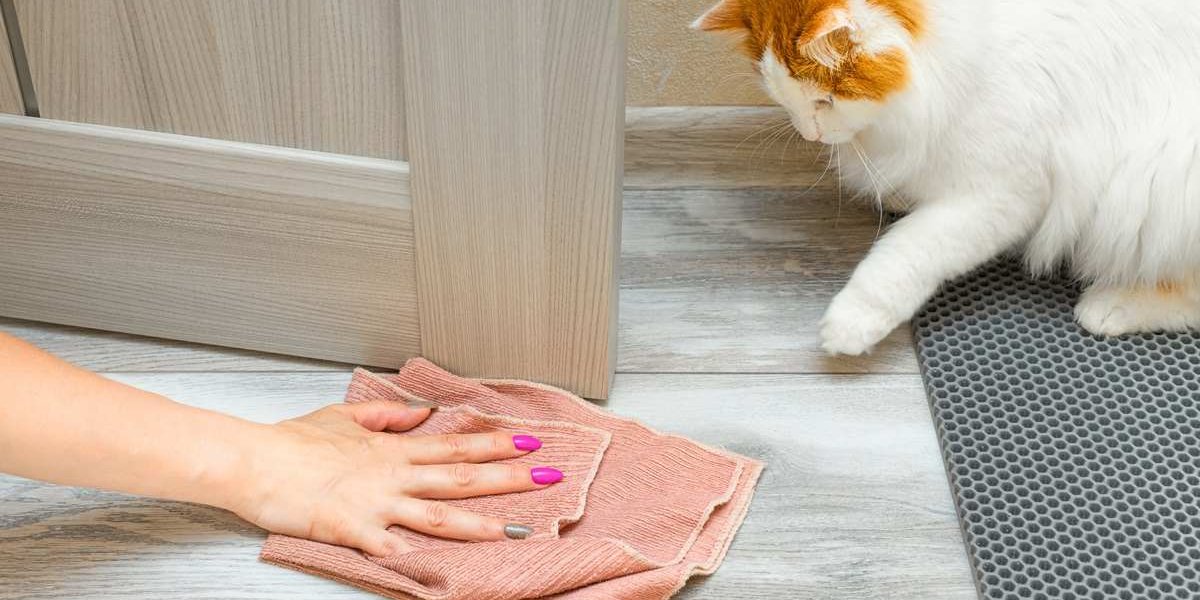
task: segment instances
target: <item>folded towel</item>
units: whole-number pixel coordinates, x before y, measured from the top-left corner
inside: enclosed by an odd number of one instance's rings
[[[347,393],[346,402],[421,398],[440,406],[425,423],[405,435],[502,430],[537,435],[544,444],[535,454],[507,461],[528,466],[551,464],[565,473],[563,482],[531,492],[453,501],[462,508],[534,526],[536,533],[527,540],[474,543],[444,540],[396,527],[413,550],[396,556],[378,559],[351,549],[278,535],[270,536],[262,549],[263,560],[344,581],[396,599],[455,600],[552,598],[568,600],[663,600],[675,594],[693,574],[711,574],[719,566],[748,508],[762,465],[757,461],[652,430],[632,420],[613,415],[566,392],[537,384],[515,381],[479,381],[456,377],[421,359],[413,359],[392,377],[356,370]]]

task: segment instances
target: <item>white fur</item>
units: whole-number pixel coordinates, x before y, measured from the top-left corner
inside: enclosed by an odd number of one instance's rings
[[[769,52],[761,65],[768,94],[787,109],[804,138],[841,146],[843,180],[855,188],[913,210],[882,237],[829,308],[821,328],[826,349],[833,353],[862,354],[913,314],[944,283],[1009,250],[1023,249],[1031,270],[1043,275],[1066,263],[1090,288],[1076,311],[1083,326],[1101,334],[1200,327],[1200,41],[1200,2],[1181,0],[928,0],[928,34],[915,42],[886,13],[862,0],[851,0],[855,34],[869,52],[898,47],[911,55],[913,75],[910,87],[881,103],[834,101],[832,108],[821,102],[826,93],[792,78]],[[1152,292],[1162,280],[1180,283],[1184,291],[1167,297]]]

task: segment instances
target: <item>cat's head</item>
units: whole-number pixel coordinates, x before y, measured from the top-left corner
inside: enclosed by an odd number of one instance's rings
[[[722,0],[693,23],[695,30],[732,32],[743,37],[742,49],[755,61],[769,96],[789,111],[794,126],[806,139],[831,144],[845,143],[872,124],[886,103],[908,87],[912,79],[911,48],[926,27],[922,0]]]

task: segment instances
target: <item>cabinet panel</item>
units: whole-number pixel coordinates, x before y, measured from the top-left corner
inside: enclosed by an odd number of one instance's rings
[[[390,159],[404,159],[404,110],[401,84],[398,3],[393,0],[16,0],[41,115],[48,118]]]
[[[405,163],[16,116],[0,114],[0,315],[392,368],[420,352],[411,203],[408,194],[408,168]]]
[[[624,111],[624,6],[620,0],[404,0],[403,6],[405,71],[423,340],[424,355],[455,371],[475,376],[528,378],[563,387],[596,399],[607,396],[614,363]]]

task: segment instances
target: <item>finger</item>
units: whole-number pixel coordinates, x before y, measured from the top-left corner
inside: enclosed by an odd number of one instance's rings
[[[428,499],[460,499],[478,496],[509,493],[533,490],[555,483],[563,478],[560,471],[544,467],[535,469],[514,465],[457,463],[450,465],[416,466],[408,471],[409,475],[402,489],[406,495]]]
[[[501,519],[483,516],[436,501],[403,498],[397,503],[393,518],[396,524],[426,534],[444,538],[471,541],[491,541],[509,539],[524,539],[533,533],[532,529],[523,525],[508,523]]]
[[[432,412],[430,407],[416,407],[399,402],[384,400],[376,401],[344,405],[344,413],[349,415],[354,421],[364,428],[374,432],[393,431],[406,431],[415,427],[428,418]]]
[[[522,456],[541,447],[541,442],[532,436],[520,435],[515,436],[505,432],[494,432],[490,433],[402,437],[401,441],[409,464],[420,465],[461,463],[480,463]]]
[[[349,545],[356,547],[373,556],[380,557],[388,557],[410,551],[411,547],[404,541],[402,537],[386,529],[370,528],[362,532],[360,543]]]

